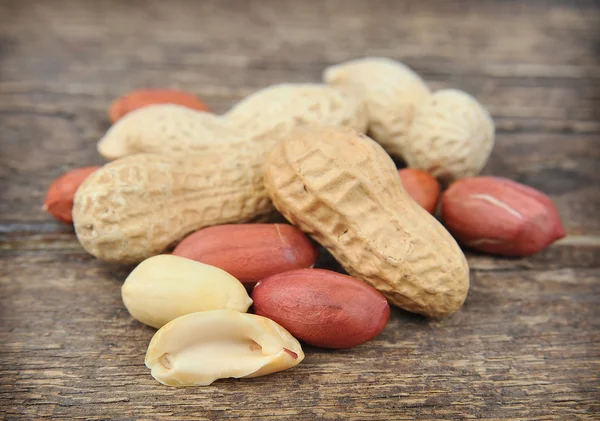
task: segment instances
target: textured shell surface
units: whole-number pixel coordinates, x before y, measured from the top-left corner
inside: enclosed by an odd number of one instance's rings
[[[360,95],[366,106],[369,123],[369,134],[384,147],[391,156],[402,157],[404,147],[407,141],[408,131],[414,117],[416,107],[430,96],[430,91],[421,77],[407,66],[392,59],[375,57],[370,57],[349,61],[329,67],[324,71],[323,76],[324,81],[332,86],[340,88],[346,87],[355,89]]]
[[[263,183],[262,163],[264,159],[263,155],[243,148],[238,148],[227,154],[190,155],[184,158],[151,154],[140,154],[128,156],[112,162],[99,169],[80,186],[75,197],[73,212],[75,230],[78,238],[85,249],[100,259],[122,263],[135,263],[162,252],[191,232],[210,225],[248,221],[271,212],[272,208]]]
[[[336,90],[326,85],[318,84],[290,84],[274,85],[255,92],[241,101],[223,116],[234,127],[254,138],[265,139],[275,139],[298,127],[316,124],[321,125],[344,126],[351,127],[359,131],[366,131],[367,119],[363,105],[353,91]]]
[[[217,149],[221,146],[243,141],[245,137],[229,125],[227,121],[213,114],[194,110],[176,104],[158,104],[144,107],[129,113],[112,126],[98,143],[97,148],[100,154],[109,159],[115,159],[128,155],[138,153],[197,153]]]
[[[475,98],[464,92],[457,90],[448,90],[436,91],[430,98],[419,107],[409,133],[409,145],[405,151],[404,157],[409,167],[419,168],[428,172],[444,182],[450,182],[460,178],[477,175],[484,167],[491,153],[494,143],[494,123],[488,112]]]
[[[465,257],[453,238],[437,220],[415,202],[404,190],[394,163],[381,146],[366,136],[348,128],[314,127],[295,131],[272,149],[265,165],[265,184],[275,206],[286,218],[328,249],[350,274],[374,286],[392,303],[407,310],[433,317],[440,317],[459,310],[466,297],[469,286],[469,270]]]

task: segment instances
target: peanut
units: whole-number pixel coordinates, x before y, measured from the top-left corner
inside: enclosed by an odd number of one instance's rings
[[[231,310],[215,310],[189,314],[173,320],[161,328],[153,337],[147,351],[145,361],[146,366],[151,369],[151,375],[162,384],[174,386],[208,385],[221,378],[251,378],[269,374],[294,367],[304,359],[304,354],[300,345],[285,329],[269,319],[256,315],[241,313]]]
[[[126,95],[115,100],[111,105],[109,109],[109,117],[112,123],[114,123],[130,112],[149,105],[160,104],[176,104],[200,111],[210,111],[206,105],[193,95],[182,91],[169,89],[142,89],[133,91]]]
[[[281,273],[260,281],[254,289],[252,295],[256,314],[266,317],[280,324],[298,339],[315,346],[329,348],[348,348],[356,346],[375,338],[384,328],[389,318],[390,308],[384,296],[372,287],[357,279],[331,271],[319,269],[300,269]]]
[[[285,135],[295,128],[314,124],[352,127],[359,131],[366,131],[367,119],[363,105],[351,91],[345,91],[337,90],[325,85],[313,84],[279,84],[260,90],[249,96],[234,106],[224,117],[231,125],[255,138],[271,140]]]
[[[276,274],[294,269],[305,268],[314,265],[317,257],[317,249],[301,230],[287,224],[232,224],[205,228],[188,236],[174,249],[173,254],[191,259],[218,267],[224,270],[237,278],[250,290],[257,281]]]
[[[83,247],[93,255],[103,260],[120,263],[137,263],[151,256],[162,253],[190,233],[206,226],[228,223],[249,221],[272,212],[272,206],[264,188],[262,166],[264,156],[241,145],[225,154],[192,155],[178,158],[151,154],[140,154],[128,156],[109,163],[89,176],[78,190],[74,202],[73,215],[76,234]]]
[[[416,107],[430,96],[429,89],[419,75],[403,64],[387,58],[373,57],[353,60],[329,67],[324,71],[323,78],[326,83],[337,88],[354,88],[359,92],[366,105],[369,129],[369,134],[384,147],[389,154],[398,157],[402,157],[406,146],[408,132],[414,116]]]
[[[122,287],[122,298],[126,308],[135,319],[152,327],[159,328],[174,319],[183,315],[200,311],[228,309],[246,313],[252,302],[244,287],[236,278],[219,268],[177,256],[167,255],[158,255],[145,260],[136,267],[127,278]]]
[[[380,145],[366,136],[347,128],[313,127],[296,131],[275,146],[269,155],[265,167],[265,184],[275,206],[286,218],[328,249],[350,274],[374,286],[392,303],[407,310],[433,317],[441,317],[457,311],[465,300],[469,286],[469,271],[466,259],[455,241],[440,223],[410,198],[403,188],[395,164]]]
[[[296,84],[285,84],[274,86],[258,91],[242,101],[222,117],[189,109],[179,105],[164,104],[148,106],[133,112],[111,127],[97,145],[98,150],[106,159],[116,159],[127,155],[144,152],[165,154],[208,153],[224,153],[223,148],[241,141],[252,145],[251,147],[266,153],[277,138],[284,135],[297,126],[316,124],[346,125],[362,130],[366,130],[366,118],[362,104],[355,96],[343,93],[324,85]]]
[[[137,153],[180,154],[212,152],[217,152],[224,146],[228,146],[233,143],[244,141],[246,138],[229,125],[226,121],[210,113],[198,112],[179,105],[167,104],[158,104],[145,107],[130,113],[112,126],[97,144],[97,148],[100,154],[110,160]]]
[[[458,90],[442,90],[436,92],[418,107],[408,137],[409,145],[405,148],[403,156],[408,166],[425,170],[446,183],[461,178],[478,174],[485,165],[493,148],[494,140],[494,124],[488,112],[472,97],[466,93]]]
[[[90,166],[71,170],[57,178],[50,186],[46,195],[42,209],[50,214],[56,219],[62,222],[69,223],[73,222],[72,212],[75,193],[83,181],[93,172],[100,168],[99,166]]]
[[[441,190],[440,185],[436,179],[430,174],[424,171],[412,168],[406,168],[398,171],[404,188],[409,195],[411,197],[421,206],[430,213],[435,213]]]
[[[504,178],[485,176],[478,177],[465,178],[453,183],[442,196],[442,218],[447,228],[461,244],[479,251],[508,256],[528,256],[539,252],[557,240],[566,235],[557,210],[549,197],[535,189]]]

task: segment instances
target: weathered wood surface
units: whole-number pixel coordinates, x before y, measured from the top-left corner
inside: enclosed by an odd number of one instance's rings
[[[0,2],[0,330],[0,414],[3,419],[186,419],[305,420],[520,419],[548,420],[600,419],[600,102],[600,6],[594,1],[314,1],[183,1],[4,0]],[[523,259],[505,259],[469,254],[473,286],[462,311],[436,323],[396,309],[385,331],[376,340],[349,351],[327,351],[306,347],[307,359],[294,370],[252,380],[223,380],[204,388],[171,389],[156,383],[142,361],[153,331],[131,319],[120,301],[120,286],[130,268],[105,264],[84,253],[71,230],[39,211],[47,187],[56,176],[72,167],[102,163],[94,144],[108,127],[106,108],[114,98],[136,87],[175,87],[195,92],[220,113],[254,89],[284,81],[318,81],[322,69],[329,64],[364,55],[381,55],[400,59],[419,71],[433,87],[457,87],[473,93],[490,109],[498,126],[497,145],[485,172],[520,180],[553,196],[570,236],[537,256]],[[325,254],[319,265],[335,269],[335,262]]]

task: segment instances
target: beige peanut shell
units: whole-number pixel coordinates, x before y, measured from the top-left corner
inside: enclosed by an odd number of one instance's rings
[[[430,91],[421,77],[404,64],[387,58],[371,57],[349,61],[329,67],[323,72],[323,80],[330,85],[337,88],[351,88],[357,90],[366,106],[369,126],[369,135],[383,146],[389,154],[398,157],[402,157],[407,140],[408,131],[418,105],[429,97]]]
[[[157,104],[144,107],[131,112],[122,118],[111,127],[97,144],[97,148],[100,154],[110,160],[137,153],[157,153],[161,154],[198,153],[218,150],[220,147],[245,140],[243,134],[239,133],[224,120],[214,114],[193,110],[180,105],[170,104]]]
[[[322,125],[345,126],[364,132],[367,127],[367,118],[363,104],[352,91],[337,90],[322,84],[290,84],[275,85],[259,90],[241,101],[223,116],[232,126],[244,133],[249,134],[252,138],[267,139],[273,139],[278,138],[296,128],[311,125]]]
[[[328,249],[350,274],[367,282],[379,290],[391,303],[410,311],[433,317],[441,317],[457,311],[465,300],[469,287],[469,269],[466,259],[455,241],[439,222],[410,198],[403,188],[394,163],[380,145],[366,136],[348,128],[313,127],[295,131],[273,148],[265,163],[265,184],[275,206],[286,218]]]
[[[249,221],[271,212],[272,208],[264,186],[262,168],[263,156],[241,145],[225,154],[205,155],[193,155],[183,158],[177,158],[152,154],[140,154],[128,156],[107,164],[87,178],[75,195],[73,215],[76,234],[83,247],[91,254],[103,260],[121,263],[137,263],[149,257],[163,252],[186,235],[203,227],[220,224]]]
[[[415,117],[409,132],[409,142],[404,152],[404,158],[409,167],[417,168],[427,171],[442,181],[447,183],[460,178],[477,175],[485,165],[491,153],[494,143],[494,123],[486,109],[474,98],[467,93],[457,90],[450,89],[435,92],[432,96],[418,107]]]

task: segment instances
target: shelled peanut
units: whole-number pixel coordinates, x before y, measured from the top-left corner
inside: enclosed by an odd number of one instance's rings
[[[56,219],[62,222],[69,223],[73,222],[72,212],[75,193],[84,180],[92,173],[100,168],[99,166],[89,166],[70,170],[53,181],[48,190],[45,197],[44,203],[42,208]]]
[[[295,269],[307,268],[314,265],[318,254],[317,249],[302,231],[288,224],[228,224],[205,228],[194,233],[184,239],[173,251],[173,255],[179,256],[205,263],[221,268],[236,277],[250,290],[260,280],[280,273]]]
[[[389,318],[390,308],[384,296],[371,286],[352,277],[321,269],[300,269],[277,274],[260,281],[253,290],[252,295],[256,314],[267,317],[277,322],[297,338],[311,345],[327,348],[351,348],[373,339],[383,330]]]
[[[430,174],[422,170],[411,168],[405,168],[398,171],[403,187],[409,195],[412,198],[427,211],[432,214],[435,212],[441,191],[440,185],[436,179]]]
[[[442,217],[445,225],[460,243],[469,248],[494,254],[510,256],[526,256],[538,253],[555,241],[564,237],[565,232],[557,210],[549,197],[534,189],[510,180],[498,177],[481,176],[462,179],[452,184],[442,197]]]
[[[126,308],[135,319],[150,326],[158,328],[178,317],[195,312],[222,309],[230,309],[241,312],[246,312],[252,303],[243,285],[232,275],[216,267],[191,260],[181,257],[169,255],[158,255],[145,260],[136,267],[127,278],[122,287],[122,298]]]

